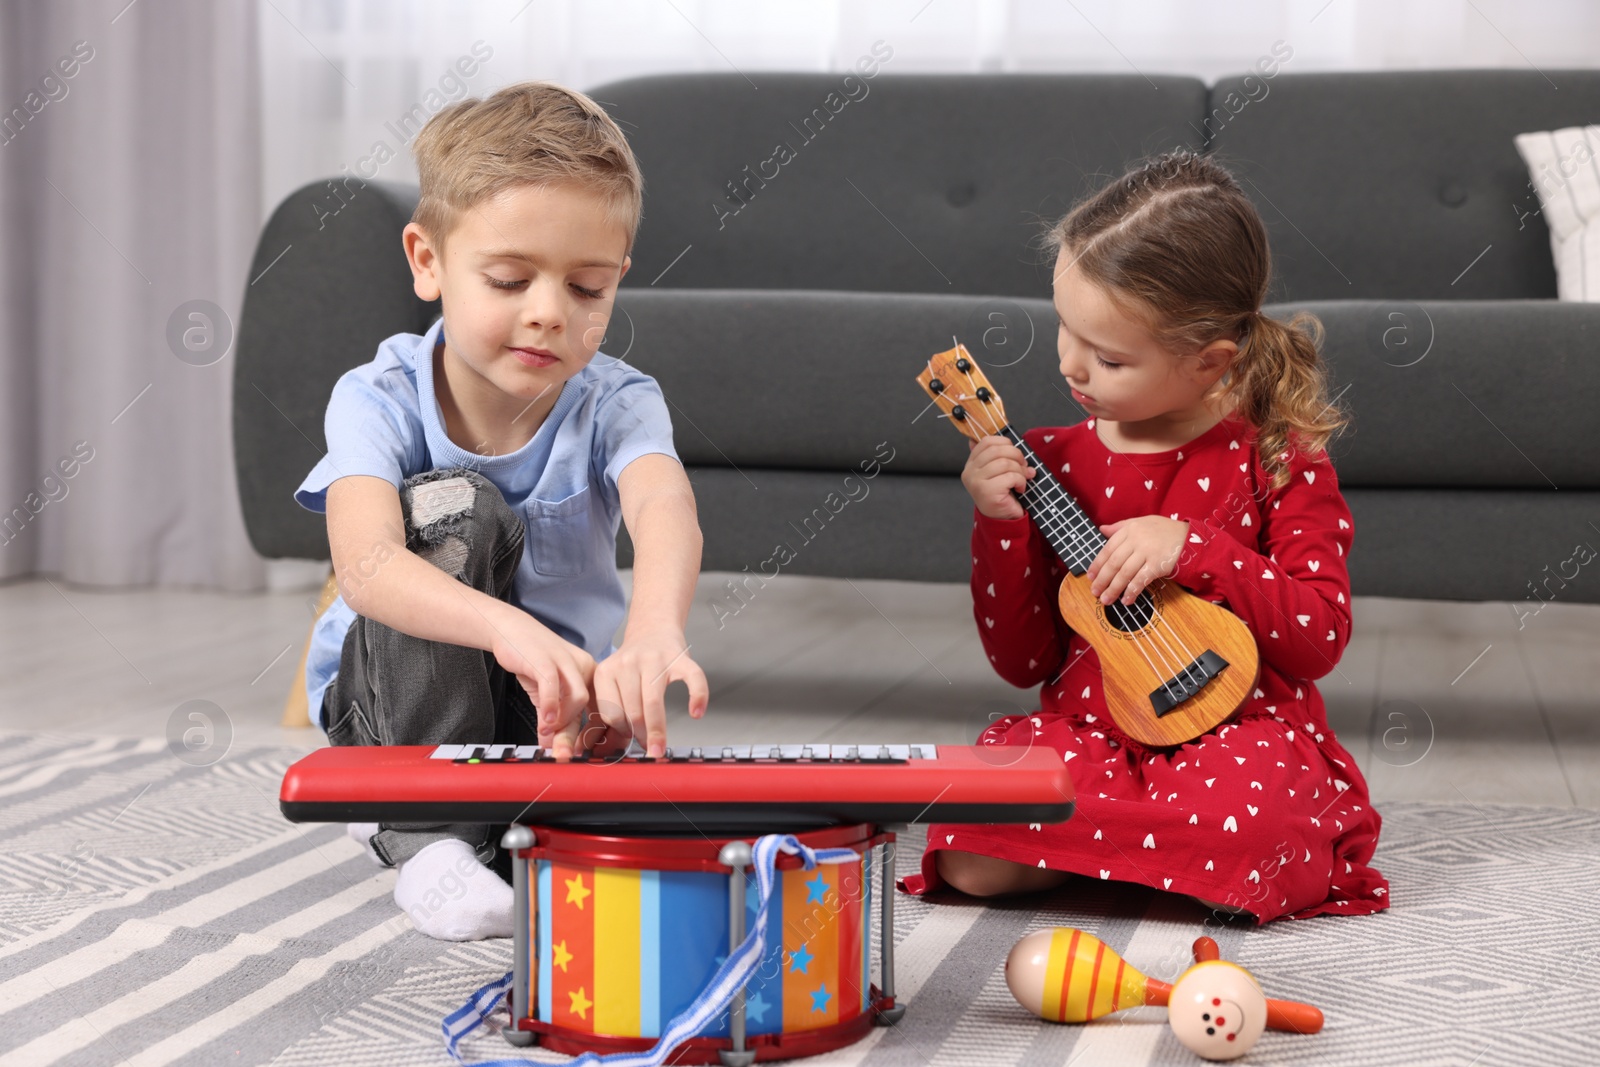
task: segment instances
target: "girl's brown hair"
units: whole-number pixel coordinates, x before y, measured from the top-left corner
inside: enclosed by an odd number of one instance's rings
[[[1295,447],[1314,455],[1325,450],[1327,440],[1350,420],[1327,396],[1325,368],[1318,354],[1324,330],[1318,317],[1302,309],[1285,325],[1260,313],[1270,280],[1271,259],[1266,228],[1232,174],[1207,156],[1184,150],[1153,157],[1081,203],[1049,230],[1047,237],[1063,268],[1074,264],[1128,315],[1144,323],[1161,346],[1185,359],[1221,337],[1239,341],[1239,351],[1225,378],[1209,394],[1216,399],[1237,398],[1235,412],[1257,429],[1258,452],[1275,488],[1281,489],[1291,476],[1287,456]]]

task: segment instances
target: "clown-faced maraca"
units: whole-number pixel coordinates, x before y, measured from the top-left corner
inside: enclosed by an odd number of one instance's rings
[[[1267,1000],[1254,978],[1242,968],[1219,959],[1201,961],[1188,969],[1172,986],[1168,999],[1169,1023],[1181,1043],[1197,1055],[1210,1060],[1228,1060],[1244,1055],[1258,1040],[1267,1024]]]
[[[1266,1028],[1315,1034],[1323,1025],[1322,1013],[1312,1005],[1267,999],[1252,976],[1242,968],[1219,959],[1217,943],[1207,936],[1194,942],[1195,963],[1172,985],[1145,976],[1093,935],[1072,928],[1058,927],[1029,934],[1014,946],[1005,965],[1006,982],[1020,1004],[1049,1021],[1085,1022],[1124,1008],[1146,1005],[1167,1006],[1174,1033],[1187,1048],[1206,1059],[1234,1059],[1247,1053]]]

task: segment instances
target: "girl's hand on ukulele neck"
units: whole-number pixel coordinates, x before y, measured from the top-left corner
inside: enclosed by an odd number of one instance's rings
[[[1157,515],[1148,515],[1099,526],[1109,539],[1087,570],[1092,592],[1103,604],[1109,604],[1120,596],[1124,604],[1130,604],[1151,582],[1174,573],[1188,532],[1188,523]]]
[[[975,443],[969,442],[969,458],[961,476],[962,483],[972,497],[979,512],[992,519],[1005,520],[1022,518],[1027,513],[1012,493],[1025,493],[1030,478],[1036,474],[1035,468],[1025,463],[1022,451],[1004,437],[992,434]]]

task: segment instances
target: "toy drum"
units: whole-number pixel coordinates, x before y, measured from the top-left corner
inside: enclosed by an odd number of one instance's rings
[[[512,852],[518,923],[508,1039],[518,1044],[537,1043],[561,1053],[639,1051],[652,1047],[670,1021],[695,1001],[734,946],[742,942],[759,906],[757,881],[742,866],[737,874],[720,860],[728,843],[749,838],[615,837],[538,827],[515,827],[505,841]],[[671,1063],[749,1062],[819,1054],[860,1040],[880,1015],[897,1019],[890,977],[881,988],[871,982],[872,938],[883,931],[881,912],[892,906],[892,878],[884,879],[881,868],[892,861],[893,835],[862,823],[795,834],[809,848],[849,848],[857,858],[806,870],[798,857],[782,856],[778,861],[760,964],[732,1005],[671,1055]],[[874,852],[883,854],[874,880]]]

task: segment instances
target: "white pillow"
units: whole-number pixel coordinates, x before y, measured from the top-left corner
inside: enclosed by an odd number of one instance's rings
[[[1516,148],[1530,171],[1530,184],[1538,195],[1542,213],[1549,229],[1560,300],[1600,302],[1600,125],[1519,134],[1514,139]]]

